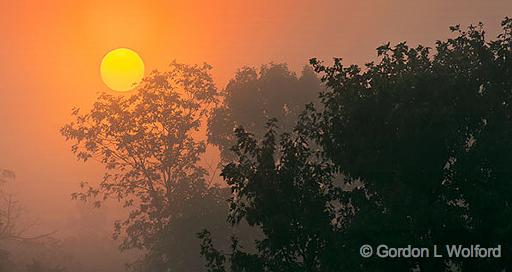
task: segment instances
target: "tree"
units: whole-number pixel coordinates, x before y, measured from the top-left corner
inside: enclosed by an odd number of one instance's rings
[[[6,183],[14,182],[16,176],[14,172],[9,170],[0,169],[0,271],[26,271],[19,268],[25,265],[22,259],[31,256],[33,250],[41,246],[46,247],[45,252],[47,253],[52,250],[51,243],[56,241],[51,237],[54,232],[36,235],[30,234],[35,224],[26,219],[23,208],[20,203],[9,191],[4,189]],[[41,269],[36,271],[45,271],[46,267],[39,265]],[[63,269],[55,270],[48,270],[49,272],[56,271],[64,271]],[[22,251],[24,256],[19,256]],[[27,267],[29,271],[33,270]]]
[[[345,225],[341,219],[352,213],[342,188],[336,185],[336,175],[334,165],[328,161],[321,158],[319,150],[299,133],[277,135],[275,121],[268,123],[268,131],[260,142],[251,134],[240,128],[236,130],[238,142],[233,148],[236,159],[224,167],[222,175],[231,188],[233,196],[230,200],[230,208],[229,221],[233,224],[238,224],[244,219],[252,226],[262,230],[264,237],[256,241],[257,252],[249,252],[240,245],[238,239],[233,238],[232,251],[227,255],[215,248],[206,229],[199,236],[202,240],[202,254],[207,260],[210,272],[226,271],[226,261],[229,265],[229,271],[305,271],[339,271],[343,250],[341,242]]]
[[[49,236],[53,233],[49,233],[37,235],[28,235],[34,224],[23,219],[23,210],[19,202],[12,194],[7,191],[5,191],[3,187],[6,183],[14,181],[16,176],[14,172],[10,170],[0,169],[0,243],[9,240],[23,241],[38,240]]]
[[[361,258],[358,250],[363,244],[403,247],[410,245],[421,247],[450,244],[461,245],[479,244],[483,247],[502,245],[504,252],[510,249],[512,203],[512,140],[512,19],[507,18],[502,22],[503,32],[493,41],[486,41],[482,24],[470,26],[466,32],[457,26],[451,28],[457,37],[436,43],[435,51],[422,45],[412,49],[405,42],[392,47],[388,43],[377,49],[379,60],[361,68],[356,65],[344,66],[341,59],[335,59],[333,66],[325,66],[314,58],[310,61],[328,88],[321,96],[321,110],[308,105],[292,135],[285,134],[277,145],[272,126],[260,143],[243,130],[237,130],[238,143],[234,147],[235,157],[221,172],[234,193],[230,208],[230,221],[235,223],[243,219],[263,230],[265,237],[257,242],[257,254],[250,254],[240,248],[235,237],[232,251],[227,253],[216,248],[207,231],[201,233],[203,254],[211,272],[232,271],[458,271],[504,271],[512,266],[512,255],[504,253],[502,258],[453,259],[443,258],[395,259]],[[343,175],[342,185],[337,186],[336,175]]]
[[[82,114],[77,108],[73,112],[74,121],[63,127],[61,131],[65,138],[74,142],[72,150],[80,160],[96,159],[105,165],[106,172],[102,181],[96,187],[83,183],[84,191],[73,194],[74,199],[88,200],[93,199],[98,206],[103,200],[113,198],[123,202],[130,211],[129,216],[123,221],[115,224],[115,237],[122,238],[121,249],[140,248],[148,251],[148,255],[140,267],[154,271],[166,271],[174,268],[173,264],[181,262],[179,253],[189,254],[193,251],[197,257],[193,262],[199,261],[199,245],[187,244],[185,248],[177,249],[185,243],[174,243],[178,240],[195,236],[196,223],[203,217],[209,218],[212,214],[218,214],[218,208],[225,212],[226,207],[218,188],[209,187],[205,179],[206,171],[197,163],[205,150],[205,143],[196,137],[202,121],[217,99],[217,90],[209,73],[210,65],[192,66],[173,62],[167,72],[154,72],[142,82],[141,87],[131,96],[102,94],[89,112]],[[188,221],[178,230],[174,227],[184,220]],[[194,262],[187,265],[194,266]]]
[[[340,59],[335,59],[334,65],[329,67],[314,59],[310,61],[330,89],[322,95],[323,112],[311,111],[310,120],[316,127],[310,133],[324,149],[327,156],[349,180],[362,182],[368,197],[354,204],[358,212],[351,222],[354,245],[367,243],[397,245],[431,246],[435,244],[454,244],[492,246],[502,245],[507,251],[510,246],[509,238],[512,234],[511,208],[512,194],[512,167],[512,110],[512,19],[507,18],[502,22],[503,32],[493,41],[486,41],[482,24],[471,26],[465,31],[458,26],[450,28],[457,37],[436,43],[435,51],[423,46],[411,48],[405,42],[392,47],[388,44],[378,48],[379,63],[370,63],[363,69],[355,65],[344,66]],[[406,259],[384,262],[370,258],[364,268],[394,271],[418,267],[423,271],[441,271],[447,268],[447,259]],[[451,260],[463,271],[501,271],[512,266],[512,256],[505,254],[501,259]]]
[[[175,217],[168,224],[155,241],[151,251],[143,261],[136,264],[136,266],[142,267],[144,271],[183,271],[205,271],[205,262],[200,257],[200,246],[196,234],[206,227],[211,228],[216,240],[220,242],[220,248],[226,248],[230,245],[227,241],[234,231],[226,221],[226,216],[228,209],[225,200],[230,197],[229,191],[225,188],[214,187],[209,189],[207,194],[203,193],[204,189],[193,193],[188,192],[176,193],[172,203],[176,205],[173,209],[174,214],[180,215]],[[166,257],[162,258],[164,252]],[[183,190],[178,188],[177,191]]]
[[[11,210],[13,210],[12,203],[12,199],[4,193],[2,189],[0,189],[0,195],[2,203],[0,207],[0,242],[5,240],[13,236],[13,226],[12,219]],[[13,267],[12,261],[10,259],[10,252],[2,247],[0,250],[0,271],[4,271]],[[8,170],[0,169],[0,186],[3,186],[3,184],[12,179],[14,179],[15,175],[12,171]]]
[[[19,239],[22,237],[23,231],[20,232],[17,225],[20,214],[20,208],[18,202],[14,200],[12,196],[3,190],[3,185],[8,182],[12,182],[15,178],[15,173],[9,170],[4,169],[0,169],[0,242],[5,240],[12,239]]]
[[[315,101],[318,93],[322,88],[321,83],[310,66],[305,66],[299,78],[291,72],[285,64],[270,64],[261,66],[258,72],[255,68],[245,67],[239,70],[235,76],[228,84],[223,93],[224,98],[221,104],[214,110],[209,118],[208,129],[208,142],[220,148],[222,158],[226,161],[233,158],[229,148],[237,142],[233,134],[235,128],[242,126],[260,138],[265,134],[265,122],[271,118],[277,118],[280,122],[280,130],[284,131],[292,129],[300,113],[304,108],[306,104]]]

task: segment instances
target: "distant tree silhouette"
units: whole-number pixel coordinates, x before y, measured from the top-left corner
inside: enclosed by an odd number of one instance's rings
[[[97,159],[106,166],[105,177],[97,187],[83,183],[84,191],[73,194],[74,199],[93,200],[99,206],[104,199],[113,198],[123,202],[130,211],[128,218],[115,224],[115,236],[122,238],[121,249],[140,248],[147,250],[148,254],[142,262],[134,264],[135,268],[148,271],[191,271],[202,266],[199,254],[199,244],[186,242],[195,237],[195,233],[206,225],[215,229],[222,228],[216,224],[227,209],[221,189],[209,187],[205,179],[206,171],[197,163],[205,150],[205,142],[197,139],[194,133],[199,130],[201,122],[210,111],[218,95],[207,65],[193,66],[173,62],[167,72],[152,72],[134,94],[130,96],[102,94],[89,112],[83,114],[77,109],[73,111],[74,120],[60,130],[66,139],[74,142],[72,150],[80,160]]]
[[[15,174],[13,171],[6,169],[1,169],[0,167],[0,184],[14,179],[16,175]]]
[[[258,72],[255,68],[245,67],[239,70],[235,76],[228,84],[222,94],[224,98],[220,106],[215,109],[209,118],[208,133],[208,142],[220,148],[223,160],[231,159],[229,148],[237,142],[233,134],[234,129],[239,126],[243,126],[259,137],[263,136],[265,132],[265,123],[270,118],[278,118],[281,130],[288,130],[293,128],[299,114],[304,108],[306,104],[315,101],[321,89],[321,82],[310,66],[305,66],[299,77],[289,70],[286,64],[268,64],[261,67]]]
[[[7,240],[25,241],[32,240],[36,240],[48,237],[51,233],[32,235],[28,234],[33,226],[32,222],[26,222],[23,218],[23,213],[22,208],[18,200],[10,193],[4,189],[5,183],[14,182],[15,178],[15,174],[12,170],[0,169],[0,243]]]
[[[208,262],[209,271],[407,271],[415,269],[422,271],[503,271],[512,267],[511,245],[509,240],[512,234],[512,184],[512,70],[512,19],[507,18],[502,22],[503,32],[493,41],[486,41],[482,24],[463,30],[458,26],[450,27],[457,37],[436,43],[435,51],[423,46],[411,48],[405,42],[392,47],[388,43],[377,49],[379,61],[366,64],[363,69],[356,65],[344,66],[341,59],[335,59],[333,66],[326,66],[312,58],[311,63],[329,89],[321,95],[321,110],[310,105],[302,116],[291,139],[286,134],[278,145],[271,129],[259,144],[243,130],[237,130],[234,160],[223,168],[223,175],[236,196],[231,200],[230,219],[235,223],[242,219],[262,228],[266,238],[258,241],[257,253],[248,253],[238,247],[235,238],[232,251],[227,253],[216,249],[207,232],[202,232],[202,253]],[[358,252],[362,244],[398,246],[426,246],[451,244],[491,246],[503,245],[503,258],[463,259],[432,258],[394,259],[362,258]],[[336,187],[332,179],[335,174],[343,175],[344,184]],[[336,205],[326,205],[335,201]]]
[[[39,261],[33,260],[31,264],[27,265],[26,270],[28,272],[64,272],[67,270],[64,268],[59,266],[53,267],[48,267],[48,266],[43,264]]]
[[[4,169],[0,169],[0,242],[5,240],[12,239],[18,239],[22,237],[18,226],[17,226],[20,213],[20,208],[18,203],[9,193],[4,191],[3,185],[8,182],[12,182],[15,178],[15,173],[12,171]]]
[[[110,221],[114,212],[111,202],[99,208],[95,208],[91,203],[79,202],[74,205],[72,213],[66,219],[66,223],[63,228],[65,234],[61,234],[62,239],[59,243],[61,250],[73,257],[74,264],[65,264],[69,271],[80,272],[96,271],[101,267],[101,271],[112,272],[118,272],[125,271],[125,262],[134,260],[142,254],[136,250],[123,254],[119,254],[118,246],[119,242],[112,239],[112,225]]]
[[[19,272],[26,272],[24,262],[19,262],[20,256],[16,256],[20,251],[29,256],[34,248],[41,245],[48,246],[45,250],[49,251],[49,245],[53,238],[51,237],[54,232],[35,235],[32,235],[34,224],[26,219],[25,212],[20,202],[4,187],[6,183],[14,182],[16,176],[14,172],[6,169],[0,169],[0,271]],[[44,266],[40,265],[42,270],[37,270],[46,272],[61,271],[65,270],[52,270]],[[30,271],[30,265],[26,267]]]

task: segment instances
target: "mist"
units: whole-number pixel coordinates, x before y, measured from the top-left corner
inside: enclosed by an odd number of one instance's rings
[[[207,2],[174,3],[156,0],[150,3],[85,1],[72,2],[54,0],[39,4],[33,1],[0,2],[0,187],[0,271],[22,272],[53,271],[269,271],[323,271],[374,271],[378,266],[370,259],[367,264],[356,252],[363,243],[408,241],[421,237],[428,247],[437,242],[483,242],[502,243],[510,227],[498,219],[508,217],[506,179],[508,174],[507,109],[497,109],[509,90],[510,47],[505,44],[510,34],[505,19],[512,7],[510,1],[434,1],[418,3],[407,1],[373,1],[361,3],[342,1],[263,1],[256,3]],[[106,53],[125,46],[138,52],[145,65],[145,76],[131,91],[119,93],[105,85],[100,74],[101,59]],[[452,260],[434,264],[426,262],[397,262],[381,268],[399,272],[418,266],[423,272],[445,266],[471,272],[469,264]],[[362,226],[367,222],[377,222],[388,223],[388,241]],[[479,264],[480,270],[508,268],[510,256],[498,261]],[[416,196],[416,213],[400,207],[405,195]],[[386,81],[364,64],[372,62],[392,77]],[[450,39],[464,37],[469,49],[459,49]],[[485,223],[497,225],[484,236],[477,228]],[[481,199],[466,185],[491,192]],[[414,235],[394,232],[401,225],[408,225]],[[421,219],[426,207],[435,207],[440,211]],[[328,241],[335,241],[353,250],[347,253]],[[448,188],[431,187],[430,183],[455,184]],[[348,254],[348,261],[325,253]],[[500,143],[503,150],[492,150],[490,142]],[[447,42],[447,52],[438,47],[437,41]],[[377,96],[368,98],[361,89],[368,89]],[[389,218],[380,213],[382,208],[393,212]],[[381,65],[388,55],[391,68]],[[456,60],[455,54],[466,55],[468,59]],[[369,84],[370,79],[390,88]],[[477,31],[467,27],[484,23]],[[341,57],[342,67],[336,65],[335,57]],[[475,49],[474,41],[487,45]],[[485,53],[471,59],[473,51]],[[395,52],[408,56],[401,61]],[[452,83],[446,76],[463,81]],[[418,188],[406,181],[417,180]],[[350,65],[357,65],[359,70],[349,70]],[[379,199],[364,198],[374,193]],[[407,48],[398,46],[406,40]],[[280,264],[279,256],[288,261]]]

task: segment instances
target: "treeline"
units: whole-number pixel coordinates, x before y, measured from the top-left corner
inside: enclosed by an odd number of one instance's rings
[[[51,231],[43,231],[44,225],[38,222],[37,218],[33,218],[30,210],[26,208],[27,203],[19,200],[17,194],[13,192],[12,187],[16,181],[16,176],[13,171],[0,169],[0,272],[87,272],[91,271],[104,272],[117,272],[124,271],[122,263],[132,256],[139,256],[133,251],[124,258],[120,255],[115,241],[111,240],[111,224],[107,223],[107,209],[93,209],[85,203],[77,203],[73,214],[67,218],[67,222],[61,228]]]
[[[35,224],[26,218],[22,205],[16,197],[6,187],[15,180],[16,176],[14,172],[10,170],[0,168],[0,271],[19,272],[61,272],[63,271],[59,265],[54,262],[42,264],[38,258],[42,259],[52,254],[47,252],[53,247],[55,241],[50,237],[50,233],[39,234],[35,235],[31,228]],[[58,262],[59,257],[51,256],[51,258]],[[27,256],[11,256],[14,255],[23,255]],[[42,253],[46,250],[46,254]]]
[[[481,24],[467,28],[452,27],[453,38],[436,42],[435,48],[421,46],[411,47],[404,43],[379,46],[377,60],[362,67],[355,65],[345,66],[339,58],[330,67],[315,59],[298,75],[289,71],[286,65],[270,64],[258,69],[242,67],[223,91],[218,91],[210,75],[210,66],[172,63],[166,72],[152,72],[132,96],[101,95],[88,112],[73,110],[74,121],[63,127],[61,133],[73,143],[72,150],[83,162],[93,158],[103,163],[107,171],[99,184],[82,184],[83,189],[72,196],[77,199],[93,201],[99,207],[105,199],[118,199],[130,210],[129,216],[115,225],[115,235],[121,240],[121,249],[139,248],[147,253],[130,267],[139,271],[408,271],[415,268],[424,271],[500,271],[512,267],[510,253],[499,259],[394,259],[362,258],[359,251],[362,244],[400,246],[412,245],[426,247],[438,244],[477,244],[510,248],[512,201],[512,111],[512,18],[502,21],[502,31],[496,39],[488,41]],[[208,143],[220,147],[222,159],[221,175],[228,187],[211,184],[208,171],[199,163]],[[205,124],[208,128],[208,139],[198,139],[197,132]]]

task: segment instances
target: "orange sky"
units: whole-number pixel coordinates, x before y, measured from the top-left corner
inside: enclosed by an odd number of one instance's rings
[[[57,130],[69,119],[70,109],[74,106],[86,107],[92,103],[99,91],[107,90],[99,77],[99,64],[103,55],[113,48],[126,47],[136,50],[144,60],[147,70],[162,68],[173,59],[187,63],[207,62],[213,65],[213,75],[221,88],[242,65],[257,66],[271,61],[288,63],[296,71],[312,57],[324,59],[339,56],[350,62],[362,63],[375,57],[374,49],[383,42],[406,40],[413,44],[420,42],[432,45],[433,40],[448,37],[448,25],[485,22],[491,35],[495,34],[500,20],[507,15],[512,16],[512,1],[441,0],[419,1],[408,0],[348,1],[304,0],[272,1],[67,1],[14,1],[0,0],[0,167],[16,170],[22,198],[35,216],[42,218],[41,223],[59,227],[59,220],[74,206],[68,194],[77,189],[80,181],[101,177],[101,169],[95,165],[78,163]]]

